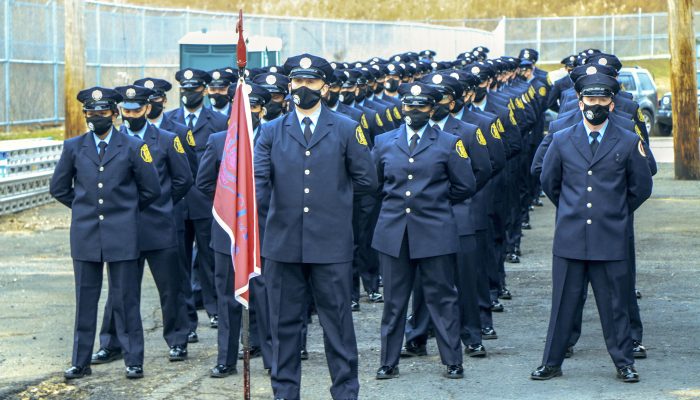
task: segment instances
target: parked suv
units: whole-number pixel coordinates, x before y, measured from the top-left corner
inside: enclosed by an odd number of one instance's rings
[[[665,136],[671,134],[672,130],[672,123],[671,100],[671,92],[666,92],[659,102],[657,124],[657,129],[660,134]],[[698,99],[698,107],[700,110],[700,71],[696,71],[696,75],[698,88],[697,87]]]
[[[640,67],[624,67],[620,70],[618,79],[623,89],[633,95],[633,100],[638,103],[648,132],[651,134],[655,124],[658,104],[657,97],[657,90],[654,82],[653,77],[649,71]]]

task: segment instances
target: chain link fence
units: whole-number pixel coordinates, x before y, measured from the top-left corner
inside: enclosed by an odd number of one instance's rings
[[[88,0],[85,4],[86,85],[114,86],[129,83],[144,76],[162,77],[174,81],[174,74],[179,68],[179,39],[190,31],[233,31],[238,17],[237,13],[222,13],[135,6]],[[63,118],[64,12],[61,0],[0,0],[0,18],[3,34],[0,40],[0,123],[8,131],[11,126],[61,122]],[[245,29],[248,34],[278,37],[282,39],[281,61],[288,56],[305,52],[317,54],[333,60],[365,60],[373,56],[389,56],[400,52],[430,48],[450,58],[463,51],[482,44],[503,52],[503,38],[492,32],[469,28],[458,28],[420,23],[391,23],[275,17],[271,16],[245,16]]]

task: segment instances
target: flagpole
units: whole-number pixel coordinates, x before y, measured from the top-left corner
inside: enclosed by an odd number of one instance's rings
[[[244,400],[251,400],[250,370],[250,354],[249,331],[250,322],[249,321],[249,305],[242,308],[242,334],[243,356],[243,372]],[[239,79],[245,80],[245,69],[247,62],[246,46],[243,36],[243,18],[242,9],[239,9],[239,18],[236,29],[238,34],[237,53],[237,65],[239,69]],[[252,297],[252,292],[248,295]]]

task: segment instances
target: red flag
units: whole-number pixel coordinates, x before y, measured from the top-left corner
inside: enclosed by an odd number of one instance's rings
[[[216,221],[229,236],[231,240],[231,252],[234,268],[234,296],[244,307],[248,308],[250,295],[249,286],[250,279],[261,274],[261,265],[259,239],[258,220],[253,169],[253,149],[251,135],[253,131],[250,113],[249,92],[251,88],[240,77],[236,90],[222,157],[214,200],[213,215]]]

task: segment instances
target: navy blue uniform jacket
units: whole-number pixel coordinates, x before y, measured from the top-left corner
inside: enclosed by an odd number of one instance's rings
[[[458,154],[458,141],[463,146],[459,137],[428,126],[412,155],[409,151],[405,125],[395,130],[378,136],[372,154],[376,165],[381,193],[382,203],[371,246],[381,252],[394,257],[398,257],[405,232],[408,232],[409,254],[412,259],[423,258],[455,253],[459,250],[458,234],[452,204],[463,202],[476,192],[476,183],[467,153]]]
[[[63,150],[50,184],[50,194],[72,210],[70,233],[71,253],[72,259],[91,262],[112,262],[138,259],[140,252],[138,229],[140,211],[145,209],[159,198],[161,192],[158,175],[152,161],[152,157],[147,145],[140,140],[123,134],[113,128],[111,138],[100,163],[92,131],[64,141]]]
[[[541,180],[543,190],[557,208],[553,248],[554,255],[569,259],[606,261],[615,260],[624,260],[628,257],[629,221],[633,212],[652,194],[652,177],[640,138],[633,133],[620,129],[611,120],[594,157],[592,154],[583,122],[555,133],[544,159]]]
[[[265,226],[265,239],[262,246],[262,256],[275,261],[290,263],[343,263],[353,261],[353,240],[352,217],[353,189],[359,193],[374,193],[377,188],[377,178],[365,136],[357,123],[323,106],[311,140],[307,146],[295,111],[261,126],[254,156],[256,191],[260,213],[267,216]]]
[[[226,116],[205,107],[203,107],[195,125],[192,130],[192,134],[187,134],[186,141],[188,145],[194,147],[196,159],[196,168],[193,170],[198,170],[200,160],[204,152],[209,136],[213,133],[226,130],[228,126],[228,120]],[[206,196],[194,185],[186,196],[185,219],[206,219],[212,217],[212,200]],[[183,107],[166,113],[167,118],[186,126]]]
[[[148,146],[159,177],[161,193],[158,199],[141,213],[139,223],[139,232],[140,250],[147,251],[169,248],[177,245],[176,228],[176,222],[174,216],[174,205],[182,200],[192,185],[194,181],[186,155],[185,150],[178,136],[173,133],[161,130],[148,123],[143,140]],[[123,125],[120,130],[123,134],[129,135]]]

